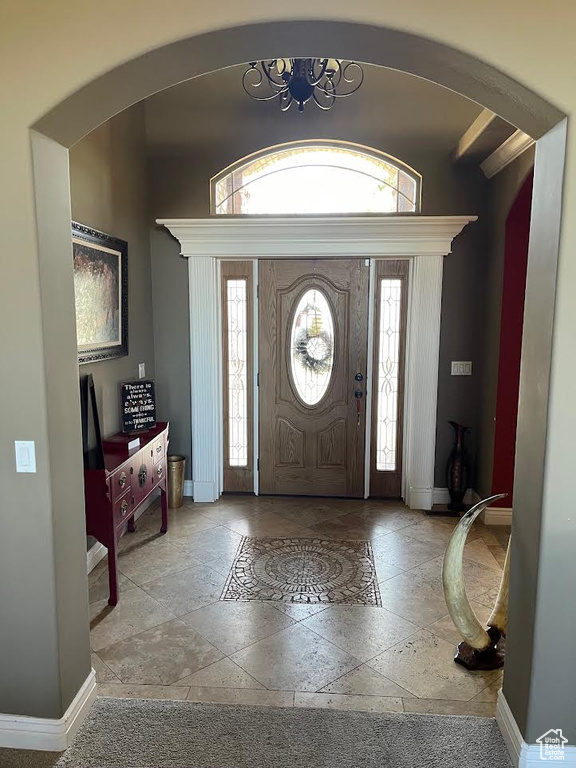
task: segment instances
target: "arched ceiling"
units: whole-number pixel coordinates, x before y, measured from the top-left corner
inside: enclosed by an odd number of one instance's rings
[[[244,93],[241,80],[247,65],[239,65],[208,74],[173,87],[151,97],[145,101],[146,122],[149,150],[152,155],[215,154],[222,145],[230,144],[250,146],[250,136],[270,137],[269,144],[292,140],[312,138],[332,138],[361,141],[369,145],[396,147],[404,145],[418,146],[422,152],[451,153],[461,136],[482,111],[482,107],[466,98],[431,82],[399,71],[371,65],[364,65],[365,78],[360,90],[348,98],[339,100],[332,110],[325,112],[310,103],[300,115],[294,106],[286,113],[281,112],[276,102],[257,102]]]

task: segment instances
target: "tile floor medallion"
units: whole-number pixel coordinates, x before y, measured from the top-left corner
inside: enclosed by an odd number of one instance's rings
[[[381,602],[372,550],[369,542],[357,540],[343,541],[301,538],[260,538],[244,537],[241,543],[222,594],[221,600],[247,601],[269,601],[300,604],[308,604],[380,606]]]

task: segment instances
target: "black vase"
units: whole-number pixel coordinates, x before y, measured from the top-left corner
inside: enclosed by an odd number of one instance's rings
[[[468,487],[469,473],[469,467],[467,451],[464,443],[466,433],[471,430],[463,425],[450,421],[455,431],[455,443],[449,458],[447,466],[447,485],[451,501],[448,505],[449,510],[456,512],[465,511],[467,508],[463,501],[466,492]]]

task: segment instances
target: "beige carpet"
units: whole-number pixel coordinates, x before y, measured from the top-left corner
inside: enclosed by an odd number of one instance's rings
[[[0,768],[53,768],[62,754],[60,753],[20,750],[4,749],[0,748]]]
[[[96,703],[71,748],[55,764],[53,757],[45,754],[6,754],[8,761],[0,763],[3,768],[168,768],[319,768],[411,768],[418,766],[436,768],[512,768],[495,719],[404,714],[378,714],[317,709],[284,709],[195,704],[173,701],[100,699]]]

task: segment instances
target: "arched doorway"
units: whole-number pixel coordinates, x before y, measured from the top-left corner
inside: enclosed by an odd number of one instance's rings
[[[51,662],[52,686],[39,710],[14,696],[9,707],[18,706],[29,714],[59,716],[73,698],[87,672],[87,641],[77,617],[83,610],[84,598],[80,575],[83,562],[73,551],[83,534],[77,511],[81,506],[80,470],[77,457],[79,426],[77,414],[68,415],[61,402],[76,402],[76,380],[72,314],[71,271],[65,258],[59,263],[60,254],[68,252],[69,211],[66,205],[66,153],[63,149],[111,114],[151,92],[213,67],[216,50],[226,50],[230,64],[264,54],[262,39],[266,37],[266,50],[281,43],[290,27],[279,25],[277,29],[255,25],[174,44],[176,48],[159,49],[167,67],[160,66],[154,52],[118,69],[78,92],[36,124],[33,142],[40,272],[41,321],[43,325],[48,417],[44,443],[50,443],[50,471],[44,482],[62,490],[51,497],[60,530],[70,524],[69,535],[60,539],[43,566],[46,573],[60,573],[56,581],[59,599],[68,602],[66,611],[59,615],[61,630],[57,658]],[[497,71],[460,52],[426,40],[390,30],[350,25],[308,23],[292,27],[300,32],[298,46],[326,44],[339,48],[334,54],[361,59],[368,55],[375,63],[397,67],[431,79],[477,99],[538,138],[560,121],[561,114]],[[543,308],[545,323],[539,313],[527,325],[528,333],[539,331],[542,336],[538,360],[529,360],[525,381],[542,370],[547,379],[554,289],[554,270],[549,274],[548,293]],[[557,129],[541,143],[538,164],[544,162],[559,188],[563,166],[563,130]],[[547,397],[547,386],[536,394],[530,428],[539,438],[523,444],[530,462],[543,457],[546,414],[541,402]],[[538,525],[542,475],[526,479],[536,484],[535,495],[525,491],[526,517]],[[517,716],[524,729],[527,717],[529,681],[517,696]],[[512,618],[518,628],[533,624],[524,604]],[[560,205],[556,205],[548,222],[553,231],[549,241],[557,242]],[[534,562],[538,562],[538,546],[523,540]],[[533,568],[527,589],[535,594],[538,568]],[[543,212],[548,202],[536,193],[536,209]],[[512,578],[512,596],[521,583],[519,572]],[[524,677],[519,653],[515,674]],[[117,77],[124,81],[124,96],[115,83]],[[555,163],[545,161],[548,151],[559,160]],[[177,66],[178,48],[186,66]],[[536,185],[550,182],[536,175]],[[555,264],[556,249],[547,254]],[[57,461],[56,443],[63,454]],[[53,606],[54,593],[46,595]],[[72,466],[72,482],[66,486]],[[520,440],[529,439],[521,430]],[[85,646],[80,653],[72,648]],[[498,81],[502,88],[492,88]]]

